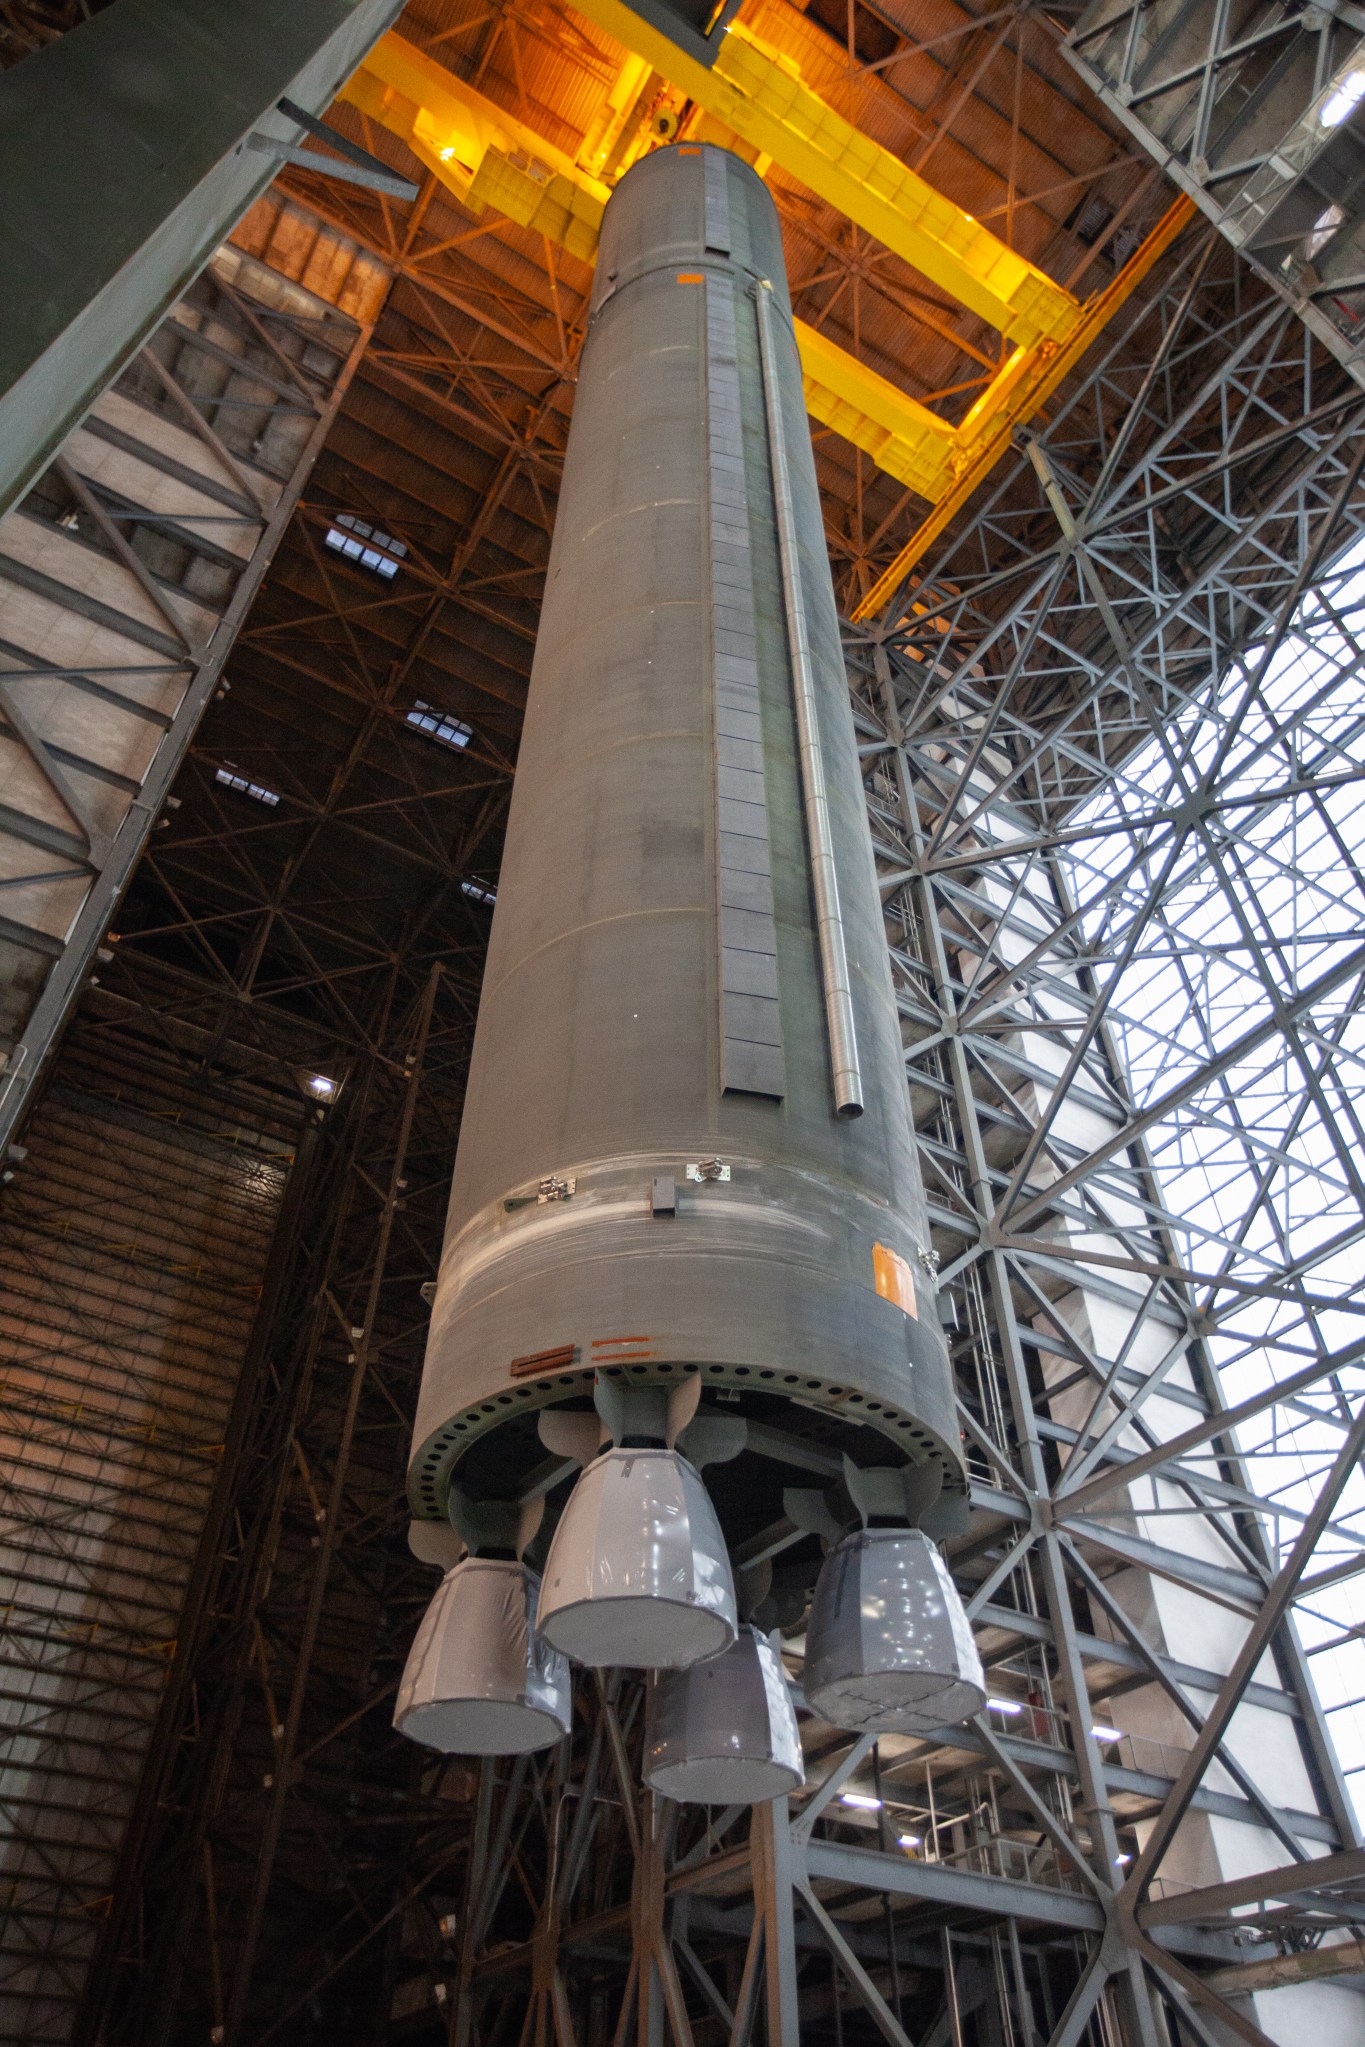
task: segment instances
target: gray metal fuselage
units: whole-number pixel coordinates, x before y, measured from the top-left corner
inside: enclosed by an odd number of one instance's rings
[[[725,151],[678,146],[642,159],[607,206],[520,752],[417,1422],[409,1492],[418,1519],[441,1520],[452,1470],[462,1490],[515,1493],[542,1460],[534,1411],[548,1402],[584,1406],[596,1371],[664,1382],[700,1370],[705,1398],[871,1464],[941,1459],[950,1494],[963,1486],[949,1369],[924,1252],[929,1240],[776,213],[761,180]],[[787,457],[789,530],[802,597],[865,1114],[835,1115],[827,1011],[769,444],[756,292],[768,289],[769,364]],[[722,1520],[733,1542],[781,1505],[781,1479],[748,1453],[717,1476]],[[718,1160],[729,1177],[688,1177]]]

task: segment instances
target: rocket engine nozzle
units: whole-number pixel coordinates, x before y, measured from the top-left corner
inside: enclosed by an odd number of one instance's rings
[[[777,1651],[759,1628],[745,1624],[731,1647],[720,1655],[683,1671],[669,1672],[658,1679],[650,1695],[643,1775],[647,1784],[659,1795],[685,1802],[719,1805],[752,1804],[769,1801],[799,1788],[805,1775],[797,1720]]]
[[[393,1725],[405,1736],[446,1754],[517,1755],[544,1748],[567,1735],[571,1724],[571,1681],[567,1660],[535,1632],[534,1619],[538,1582],[520,1561],[469,1557],[447,1572],[422,1621],[407,1660],[398,1695]]]
[[[681,1669],[722,1652],[736,1639],[738,1623],[731,1565],[715,1511],[699,1474],[679,1452],[662,1447],[612,1448],[599,1455],[582,1473],[560,1519],[550,1547],[540,1597],[538,1626],[546,1641],[575,1661],[595,1667]]]
[[[963,1604],[937,1548],[920,1530],[863,1529],[841,1541],[826,1557],[815,1589],[806,1636],[805,1697],[812,1708],[835,1726],[862,1731],[921,1733],[966,1720],[981,1709],[987,1697],[984,1676]]]

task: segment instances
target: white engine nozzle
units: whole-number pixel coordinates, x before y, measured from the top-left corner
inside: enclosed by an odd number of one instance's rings
[[[826,1556],[815,1590],[807,1632],[804,1690],[809,1706],[832,1724],[852,1730],[918,1734],[966,1720],[981,1709],[987,1699],[984,1675],[962,1602],[936,1546],[919,1530],[865,1529],[845,1538]]]
[[[571,1726],[571,1679],[566,1659],[535,1633],[534,1618],[538,1586],[534,1574],[518,1561],[468,1557],[448,1571],[423,1618],[404,1668],[393,1725],[406,1737],[448,1754],[513,1755],[539,1750],[565,1737]]]
[[[538,1627],[546,1641],[580,1664],[678,1670],[720,1653],[735,1640],[738,1625],[732,1573],[718,1519],[699,1474],[678,1452],[662,1447],[615,1447],[604,1452],[584,1469],[564,1510],[550,1546],[540,1596]]]
[[[650,1696],[643,1773],[646,1783],[659,1794],[680,1801],[716,1805],[757,1804],[796,1790],[804,1780],[803,1758],[795,1713],[777,1652],[760,1629],[745,1624],[732,1646],[714,1659],[660,1676]]]

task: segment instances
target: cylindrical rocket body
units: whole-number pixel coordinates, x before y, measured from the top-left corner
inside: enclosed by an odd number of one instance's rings
[[[582,1402],[597,1371],[665,1381],[695,1369],[732,1412],[770,1418],[795,1401],[798,1426],[834,1446],[872,1430],[870,1462],[942,1460],[949,1493],[963,1484],[948,1367],[927,1263],[928,1231],[776,215],[763,183],[738,158],[706,146],[650,154],[628,173],[606,211],[511,808],[421,1396],[409,1490],[416,1514],[439,1519],[452,1470],[480,1490],[507,1490],[537,1461],[536,1408]],[[786,533],[801,591],[865,1113],[853,1121],[835,1114],[826,965],[822,961],[766,398],[780,423],[790,475]],[[768,289],[766,381],[756,294]]]

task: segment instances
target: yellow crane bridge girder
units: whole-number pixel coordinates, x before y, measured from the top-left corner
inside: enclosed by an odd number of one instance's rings
[[[384,36],[341,95],[406,143],[434,175],[472,209],[489,207],[521,225],[541,233],[587,264],[595,263],[600,223],[611,188],[395,33]],[[864,450],[885,472],[932,504],[950,481],[956,441],[954,428],[802,321],[795,322],[809,415]]]
[[[902,587],[910,570],[1002,454],[1015,428],[1033,416],[1193,214],[1192,201],[1179,198],[1107,287],[1082,305],[980,229],[975,242],[947,218],[970,219],[908,172],[904,174],[936,203],[922,206],[919,219],[941,231],[940,250],[956,235],[961,261],[1009,293],[1015,309],[1051,305],[1058,322],[1049,333],[1021,318],[1014,329],[1034,336],[1016,347],[956,428],[803,321],[795,321],[808,414],[867,454],[879,468],[934,508],[852,615],[869,619]],[[588,265],[594,264],[609,185],[393,32],[373,48],[341,96],[404,141],[436,178],[474,212],[487,208],[545,236]],[[625,41],[628,24],[635,53],[689,90],[712,74],[617,0],[578,0],[584,10]],[[904,173],[886,151],[850,129],[802,87],[805,97],[787,94],[788,116],[820,134],[825,155],[837,145],[848,178],[858,164],[888,183],[881,157]],[[703,103],[740,136],[785,163],[774,136],[734,119],[736,108],[710,93]],[[716,64],[743,74],[759,44],[742,29],[733,29]],[[763,60],[790,80],[795,68],[770,51]],[[1039,280],[1054,297],[1033,290]]]
[[[574,0],[575,8],[629,50],[648,59],[657,71],[752,147],[765,154],[926,277],[1021,347],[1045,339],[1063,342],[1079,320],[1080,304],[1068,291],[978,223],[875,140],[861,132],[806,85],[796,62],[765,43],[742,23],[734,22],[719,36],[712,66],[701,63],[623,0]]]

